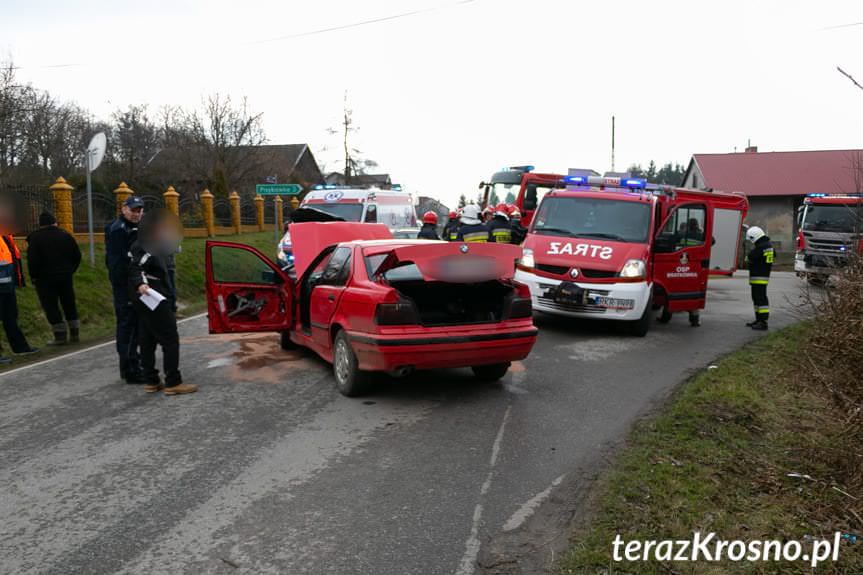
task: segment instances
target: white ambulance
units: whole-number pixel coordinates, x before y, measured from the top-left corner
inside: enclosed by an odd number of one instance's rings
[[[365,188],[351,186],[317,185],[308,193],[292,216],[292,221],[314,221],[339,220],[351,222],[378,223],[384,224],[391,230],[416,227],[417,223],[415,201],[411,194],[403,191],[399,185],[393,185],[391,189],[383,189],[375,187]],[[290,266],[293,262],[293,250],[289,231],[287,231],[279,243],[277,257],[282,266]]]

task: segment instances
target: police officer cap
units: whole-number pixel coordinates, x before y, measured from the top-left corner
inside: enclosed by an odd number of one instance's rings
[[[143,199],[137,196],[129,196],[125,201],[123,205],[131,209],[136,209],[144,207],[144,203]]]

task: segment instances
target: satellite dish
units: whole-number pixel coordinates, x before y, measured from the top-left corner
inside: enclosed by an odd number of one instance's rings
[[[99,132],[92,137],[87,149],[87,153],[89,165],[89,169],[91,172],[97,169],[103,160],[105,153],[107,140],[104,132]]]

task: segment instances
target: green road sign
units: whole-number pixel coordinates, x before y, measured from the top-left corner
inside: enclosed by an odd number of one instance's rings
[[[303,188],[297,184],[256,184],[256,193],[261,196],[270,195],[299,195]]]

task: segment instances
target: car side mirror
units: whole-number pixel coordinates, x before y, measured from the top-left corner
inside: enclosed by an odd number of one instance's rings
[[[273,270],[269,268],[261,271],[261,279],[264,284],[276,285],[281,283],[282,279],[280,275]]]

